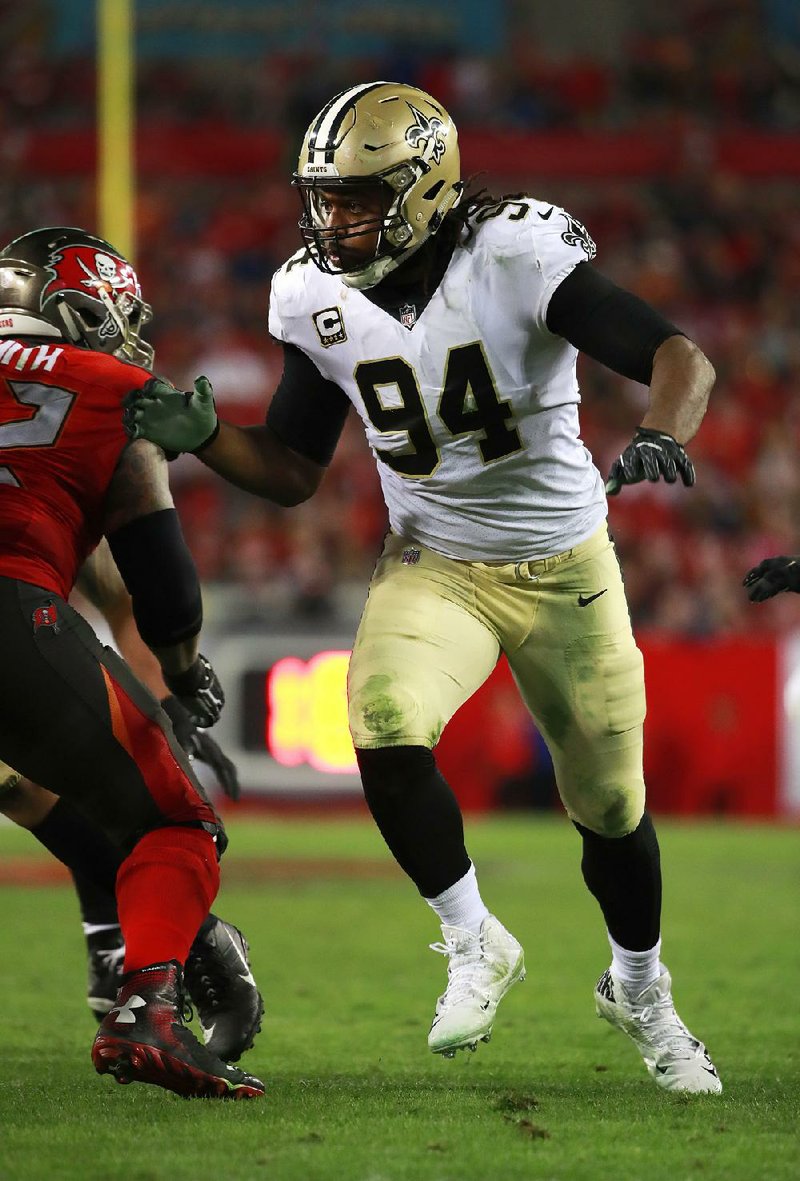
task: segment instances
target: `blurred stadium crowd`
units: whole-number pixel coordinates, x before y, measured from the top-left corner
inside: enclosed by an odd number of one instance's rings
[[[643,19],[619,63],[585,55],[548,57],[525,32],[526,4],[512,4],[508,48],[501,56],[465,56],[402,44],[387,58],[332,61],[319,52],[238,63],[141,61],[138,68],[137,115],[143,130],[165,119],[272,130],[285,136],[282,166],[259,175],[142,175],[138,192],[138,269],[155,314],[156,369],[181,385],[203,372],[212,379],[222,412],[240,422],[261,422],[281,361],[265,332],[270,274],[298,245],[299,202],[288,184],[299,136],[328,96],[359,79],[401,78],[431,91],[447,105],[462,132],[499,130],[538,134],[577,129],[596,135],[624,132],[647,142],[682,144],[670,175],[656,178],[533,176],[523,185],[517,165],[512,185],[562,205],[585,223],[598,245],[598,269],[653,303],[700,344],[715,364],[718,379],[706,421],[690,449],[699,476],[696,489],[638,486],[611,502],[610,519],[622,558],[635,626],[696,637],[800,627],[800,603],[791,595],[753,611],[740,586],[745,570],[766,555],[800,550],[800,333],[796,311],[800,277],[800,199],[795,176],[754,176],[714,166],[709,141],[717,133],[787,135],[800,128],[800,48],[792,36],[791,9],[750,0],[683,0],[668,7],[642,5]],[[265,601],[317,619],[333,611],[339,587],[353,586],[362,594],[386,525],[377,478],[357,421],[351,421],[321,492],[308,505],[284,512],[237,493],[189,457],[174,463],[174,485],[185,529],[205,581],[242,587],[243,612],[256,618]],[[93,176],[28,177],[18,161],[26,134],[93,126],[95,115],[94,67],[90,57],[47,58],[37,20],[21,24],[16,5],[0,1],[0,15],[16,13],[17,35],[7,48],[0,84],[0,239],[46,224],[95,225]],[[641,415],[647,391],[581,358],[583,437],[603,473],[628,440]],[[491,173],[479,180],[499,195],[507,179]]]

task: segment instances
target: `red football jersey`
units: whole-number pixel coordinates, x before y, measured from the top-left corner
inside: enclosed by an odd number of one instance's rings
[[[127,440],[122,424],[122,402],[125,394],[147,381],[151,374],[138,366],[57,340],[0,338],[0,574],[25,581],[68,597],[83,561],[97,545],[103,533],[103,513],[108,487]]]

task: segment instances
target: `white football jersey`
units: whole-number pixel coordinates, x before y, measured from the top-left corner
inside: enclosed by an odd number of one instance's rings
[[[369,444],[375,454],[392,530],[451,558],[481,561],[524,561],[558,554],[591,536],[607,512],[603,480],[579,436],[576,348],[547,329],[545,316],[552,293],[577,264],[594,256],[595,247],[582,225],[561,209],[527,198],[506,200],[478,211],[472,220],[474,235],[462,235],[437,290],[423,310],[400,308],[402,323],[335,276],[322,273],[301,250],[278,271],[272,281],[269,327],[275,337],[304,351],[322,374],[345,392],[362,418]]]

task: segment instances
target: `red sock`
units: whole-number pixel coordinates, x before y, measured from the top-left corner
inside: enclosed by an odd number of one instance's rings
[[[219,869],[215,846],[211,835],[202,830],[176,826],[159,828],[148,833],[139,841],[118,871],[116,886],[119,919],[126,947],[124,970],[128,972],[152,964],[175,960],[183,964],[199,928],[208,913],[219,887]]]

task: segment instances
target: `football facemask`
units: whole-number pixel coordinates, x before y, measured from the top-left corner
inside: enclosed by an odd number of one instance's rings
[[[348,286],[364,289],[375,285],[410,256],[440,227],[447,212],[458,203],[462,190],[456,128],[446,111],[433,98],[417,88],[395,83],[379,82],[355,86],[332,99],[313,120],[305,136],[293,182],[300,192],[304,213],[299,224],[305,243],[316,265],[326,273],[340,274]],[[343,227],[329,224],[325,210],[325,195],[335,192],[356,193],[360,190],[383,191],[386,195],[381,214]],[[368,257],[347,249],[347,239],[375,233],[375,247]]]

